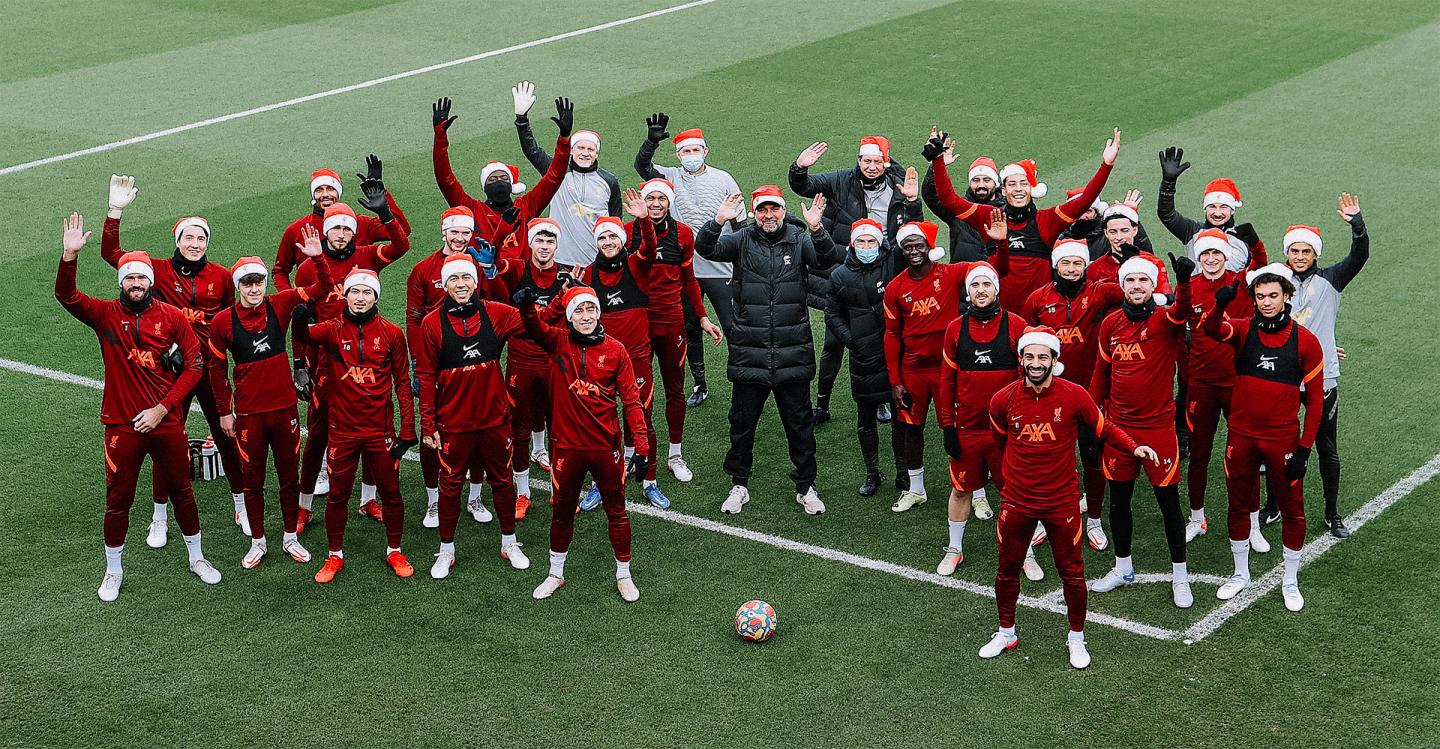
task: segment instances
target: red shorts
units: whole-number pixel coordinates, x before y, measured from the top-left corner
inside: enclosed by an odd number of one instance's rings
[[[1137,479],[1142,464],[1152,486],[1162,487],[1178,484],[1180,459],[1175,427],[1171,424],[1156,428],[1140,428],[1117,424],[1140,445],[1149,447],[1157,453],[1159,464],[1144,460],[1106,443],[1103,451],[1102,466],[1106,479],[1124,482]]]
[[[907,372],[902,368],[900,381],[910,395],[911,407],[907,409],[896,403],[898,420],[903,423],[913,425],[925,425],[930,405],[940,388],[940,375],[938,370],[918,372],[913,371]]]
[[[998,490],[1003,490],[1004,479],[1001,472],[1003,453],[1000,443],[988,433],[971,433],[961,432],[957,434],[961,449],[960,457],[949,459],[950,476],[952,488],[958,492],[973,492],[984,488],[988,479],[993,480]]]

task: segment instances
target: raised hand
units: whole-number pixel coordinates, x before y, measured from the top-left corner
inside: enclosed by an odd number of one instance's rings
[[[295,243],[296,248],[304,255],[310,257],[316,257],[322,254],[322,245],[320,232],[312,225],[307,224],[302,227],[302,241]]]
[[[1159,156],[1162,172],[1162,181],[1175,182],[1183,172],[1190,168],[1190,162],[1183,162],[1183,148],[1171,146],[1159,152]]]
[[[358,201],[363,207],[375,213],[383,222],[388,223],[392,220],[393,216],[386,197],[386,189],[382,180],[379,176],[381,172],[381,163],[379,158],[372,154],[367,157],[368,174],[364,175],[357,174],[361,181],[362,198]]]
[[[912,202],[918,199],[919,193],[919,180],[917,170],[913,167],[907,167],[905,173],[903,182],[900,189],[901,194],[907,202]]]
[[[1236,226],[1231,230],[1231,234],[1242,241],[1249,247],[1253,247],[1259,243],[1260,239],[1252,224],[1247,222]]]
[[[526,116],[536,100],[534,85],[528,81],[522,81],[512,88],[512,97],[514,104],[514,114],[518,117]]]
[[[814,165],[828,150],[828,144],[824,142],[815,142],[804,150],[796,159],[796,165],[802,168],[807,168]]]
[[[1121,138],[1121,130],[1115,127],[1112,138],[1108,139],[1102,153],[1102,159],[1105,164],[1110,165],[1114,164],[1118,156],[1120,150]]]
[[[119,175],[112,175],[109,183],[108,206],[108,215],[113,218],[119,218],[121,211],[132,203],[138,193],[133,176]]]
[[[550,119],[556,124],[562,137],[567,137],[571,134],[573,126],[574,110],[574,106],[572,101],[565,97],[557,97],[555,101],[557,116]]]
[[[539,298],[538,293],[534,288],[527,286],[521,286],[512,294],[511,299],[512,303],[518,308],[523,310],[534,306],[537,302]]]
[[[447,131],[449,127],[458,117],[450,115],[451,107],[451,100],[447,97],[442,97],[432,104],[432,125]]]
[[[67,261],[73,261],[91,236],[91,232],[85,231],[84,227],[83,218],[78,212],[72,212],[69,218],[62,222],[62,257]]]
[[[955,142],[952,137],[946,137],[944,142],[945,150],[943,157],[945,165],[948,166],[956,161],[958,157],[954,152]]]
[[[1218,311],[1227,309],[1238,295],[1240,287],[1243,282],[1243,276],[1230,286],[1224,286],[1216,290],[1215,295],[1215,309]]]
[[[1338,215],[1347,222],[1353,224],[1360,215],[1360,207],[1357,199],[1347,192],[1341,194],[1338,200]]]
[[[1195,268],[1195,262],[1186,255],[1182,254],[1178,259],[1173,253],[1167,253],[1175,276],[1176,283],[1188,283],[1193,275]]]
[[[366,160],[366,173],[361,180],[382,180],[382,162],[376,155],[370,154]]]
[[[1140,190],[1132,188],[1126,192],[1123,202],[1135,207],[1137,207],[1143,198]]]
[[[932,162],[943,155],[946,147],[945,144],[949,137],[948,133],[942,131],[931,137],[922,149],[922,158],[927,162]]]
[[[822,225],[822,218],[826,204],[826,199],[823,194],[817,193],[808,207],[802,201],[802,214],[807,224],[812,232],[819,231]]]
[[[633,217],[637,219],[644,218],[649,214],[643,198],[637,190],[633,188],[626,188],[622,195],[625,208],[628,213]]]
[[[658,143],[670,137],[670,134],[667,129],[669,120],[669,116],[662,112],[657,112],[648,117],[646,121],[647,131],[647,136],[650,142],[654,143]]]
[[[1007,241],[1008,229],[1003,209],[995,207],[990,211],[988,223],[985,226],[985,233],[988,238],[997,243],[1002,243]]]
[[[737,192],[729,195],[725,198],[717,212],[714,219],[717,224],[723,225],[740,217],[743,213],[743,199],[741,194]]]
[[[1120,247],[1122,261],[1137,256],[1141,254],[1141,249],[1137,246],[1131,243],[1122,243]]]

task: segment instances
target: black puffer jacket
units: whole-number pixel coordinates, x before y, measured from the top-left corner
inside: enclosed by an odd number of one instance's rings
[[[861,263],[852,249],[848,250],[843,264],[833,269],[830,280],[829,298],[825,318],[827,328],[842,341],[850,352],[850,374],[852,394],[858,405],[877,405],[890,401],[892,394],[884,351],[884,323],[883,296],[886,285],[898,274],[898,255],[888,242],[882,246],[880,258],[869,264]]]
[[[753,222],[730,234],[720,237],[720,226],[712,220],[707,222],[696,235],[696,250],[704,259],[733,263],[732,288],[734,319],[728,335],[727,378],[733,382],[773,386],[813,380],[816,370],[809,314],[806,304],[807,271],[811,268],[830,268],[840,257],[829,234],[823,229],[813,233],[787,220],[777,237],[766,237]]]
[[[921,196],[926,205],[937,218],[938,222],[949,228],[949,263],[985,260],[988,256],[987,239],[965,221],[958,218],[939,201],[934,182],[933,165],[927,167],[921,186]],[[988,204],[998,207],[1004,207],[1003,197],[997,187]],[[967,187],[963,197],[973,203],[981,203]]]

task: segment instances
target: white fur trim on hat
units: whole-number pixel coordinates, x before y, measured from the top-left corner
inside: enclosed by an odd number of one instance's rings
[[[1287,279],[1293,286],[1296,285],[1296,279],[1294,273],[1287,265],[1280,263],[1271,263],[1258,269],[1253,270],[1246,272],[1246,282],[1247,286],[1253,285],[1258,278],[1263,275],[1272,274]]]
[[[596,304],[597,308],[599,307],[599,299],[595,294],[587,293],[580,293],[571,297],[566,305],[565,314],[567,320],[572,320],[580,304],[588,301]]]
[[[1026,183],[1030,186],[1032,198],[1042,198],[1049,192],[1046,183],[1040,182],[1037,177],[1032,181],[1031,176],[1020,163],[1010,163],[1001,169],[999,175],[999,182],[1003,183],[1009,176],[1021,176],[1026,179]]]
[[[971,268],[967,274],[965,280],[965,284],[967,292],[972,282],[979,278],[989,278],[998,293],[1000,286],[1000,278],[994,268],[987,263],[976,263]]]
[[[117,268],[118,274],[117,283],[122,283],[128,275],[137,274],[146,276],[153,285],[155,277],[152,263],[145,259],[134,259],[121,262]]]
[[[695,145],[693,146],[708,147],[705,140],[699,137],[691,137],[675,142],[675,148],[677,152],[685,147]]]
[[[503,172],[508,176],[511,183],[511,194],[522,194],[527,189],[525,184],[520,182],[518,176],[519,168],[499,161],[493,161],[483,166],[481,172],[481,181],[482,185],[486,183],[491,175],[497,172]]]
[[[1322,246],[1321,236],[1308,227],[1294,227],[1285,233],[1282,243],[1283,250],[1287,251],[1293,243],[1307,243],[1313,248],[1317,257],[1321,256]]]
[[[1205,193],[1203,200],[1202,206],[1206,206],[1218,204],[1227,206],[1233,209],[1237,209],[1241,206],[1241,202],[1236,200],[1235,196],[1228,192],[1219,191]]]
[[[1140,217],[1137,210],[1132,206],[1122,202],[1118,202],[1105,208],[1102,213],[1106,221],[1116,216],[1124,216],[1137,225],[1140,223]]]
[[[667,180],[659,178],[647,180],[641,187],[640,193],[642,198],[646,197],[651,193],[658,192],[666,196],[667,200],[674,202],[675,198],[673,185]]]
[[[1089,245],[1085,242],[1077,239],[1069,238],[1058,241],[1052,250],[1051,256],[1052,268],[1057,267],[1060,260],[1066,257],[1073,257],[1081,259],[1088,268],[1090,261]]]
[[[623,223],[618,218],[612,217],[600,217],[593,228],[592,232],[594,239],[598,242],[600,235],[606,232],[614,232],[623,244],[628,241],[628,235]]]
[[[580,142],[589,142],[593,144],[597,150],[601,147],[601,140],[599,135],[593,131],[589,130],[578,130],[573,133],[570,138],[572,144]]]
[[[202,217],[196,216],[181,218],[174,226],[174,239],[177,244],[181,236],[185,229],[193,227],[201,230],[206,235],[207,239],[211,237],[211,230],[207,220]]]
[[[310,191],[313,196],[315,190],[322,186],[329,186],[336,190],[337,194],[342,194],[342,187],[338,177],[328,174],[324,174],[313,177],[310,184]]]
[[[467,229],[473,231],[475,228],[475,221],[473,217],[458,213],[443,217],[441,226],[442,232],[451,229]]]
[[[1025,348],[1031,345],[1044,345],[1052,351],[1056,360],[1052,369],[1052,376],[1059,376],[1063,374],[1064,366],[1059,360],[1061,350],[1059,337],[1050,333],[1031,331],[1022,335],[1017,344],[1017,355],[1022,354]]]
[[[338,227],[347,227],[353,231],[357,231],[357,220],[353,214],[348,214],[338,213],[326,217],[323,222],[322,227],[322,233],[327,233],[332,229]]]
[[[1000,180],[999,175],[994,169],[987,165],[979,165],[970,169],[967,175],[967,181],[978,176],[988,176],[998,183]]]
[[[558,238],[560,235],[560,228],[557,222],[547,218],[533,222],[527,231],[527,242],[533,242],[535,238],[539,233],[544,232],[552,233]]]
[[[473,259],[466,253],[458,253],[448,257],[442,265],[441,274],[442,285],[448,283],[451,277],[468,273],[473,279],[478,279],[478,271],[477,266]]]
[[[852,245],[855,238],[861,236],[869,236],[873,238],[878,242],[884,242],[883,231],[876,225],[870,223],[866,223],[852,228],[850,237]]]
[[[352,288],[358,286],[369,287],[379,298],[381,291],[380,281],[377,273],[366,269],[357,269],[351,271],[343,281],[343,292],[347,293]]]
[[[234,285],[238,287],[242,278],[249,275],[256,274],[264,276],[268,279],[269,271],[267,267],[263,262],[259,262],[257,258],[252,258],[250,261],[239,264],[232,269],[232,281]]]
[[[1159,269],[1155,263],[1142,256],[1136,256],[1128,259],[1119,267],[1117,281],[1123,284],[1126,278],[1130,275],[1138,273],[1146,276],[1151,280],[1153,285],[1159,286]]]

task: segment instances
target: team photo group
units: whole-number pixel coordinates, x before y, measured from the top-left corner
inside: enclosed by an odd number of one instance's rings
[[[563,587],[577,513],[604,512],[619,597],[638,601],[626,496],[664,511],[698,472],[730,477],[727,496],[683,495],[687,513],[740,514],[750,501],[795,503],[794,511],[822,517],[816,429],[828,421],[845,362],[855,428],[823,432],[865,467],[861,486],[825,488],[884,500],[845,506],[844,512],[906,512],[926,503],[926,439],[943,441],[949,488],[935,574],[950,576],[963,564],[971,516],[996,538],[998,629],[978,654],[991,659],[1015,648],[1020,578],[1044,579],[1035,551],[1048,544],[1067,610],[1069,664],[1090,665],[1084,637],[1087,600],[1137,583],[1132,551],[1136,481],[1147,482],[1162,517],[1174,606],[1194,605],[1186,549],[1222,518],[1234,562],[1216,596],[1228,601],[1252,586],[1250,557],[1281,545],[1283,607],[1304,609],[1298,574],[1307,532],[1307,501],[1335,538],[1349,536],[1339,507],[1338,380],[1345,353],[1334,337],[1343,292],[1368,260],[1369,240],[1358,199],[1343,191],[1266,239],[1245,218],[1238,179],[1212,174],[1192,211],[1176,203],[1177,186],[1192,166],[1179,146],[1160,151],[1154,197],[1107,183],[1121,151],[1121,130],[1098,135],[1095,171],[1086,183],[1053,200],[1034,160],[998,159],[926,122],[910,134],[804,146],[775,183],[742,188],[708,147],[702,121],[672,127],[664,112],[638,116],[634,134],[611,134],[632,166],[601,168],[601,134],[577,127],[574,103],[555,98],[553,151],[546,151],[531,124],[536,88],[526,81],[511,89],[520,152],[540,178],[527,187],[518,166],[496,158],[464,181],[451,170],[449,132],[460,110],[446,97],[432,104],[433,176],[447,207],[439,216],[406,216],[377,155],[357,154],[355,180],[326,164],[312,164],[304,215],[251,217],[279,237],[275,254],[238,256],[203,216],[175,217],[173,254],[125,247],[121,223],[153,176],[111,175],[98,255],[116,269],[119,293],[77,288],[77,266],[91,251],[93,224],[77,211],[64,218],[55,296],[64,309],[96,333],[103,362],[104,569],[98,598],[118,599],[130,516],[146,456],[152,468],[147,546],[166,547],[173,515],[193,573],[209,585],[223,578],[203,549],[186,421],[193,406],[203,413],[234,502],[234,523],[251,543],[237,567],[252,570],[278,549],[325,585],[346,568],[345,528],[354,516],[384,524],[386,565],[401,578],[416,572],[402,547],[407,511],[438,535],[430,577],[443,580],[459,569],[529,570],[531,562],[515,533],[528,514],[549,515],[548,567],[532,597],[546,600]],[[683,449],[686,419],[722,419],[709,394],[729,381],[729,445],[721,465],[690,464]],[[766,412],[777,414],[792,467],[787,477],[752,475],[757,431]],[[1115,554],[1110,569],[1087,580],[1081,545]],[[400,460],[418,455],[424,487],[401,485]],[[403,322],[379,315],[380,295],[405,295]],[[426,255],[409,270],[386,271],[423,238]],[[461,516],[474,520],[465,552],[456,551]],[[1322,266],[1323,235],[1342,259]],[[1223,465],[1223,486],[1207,486],[1214,463]]]

